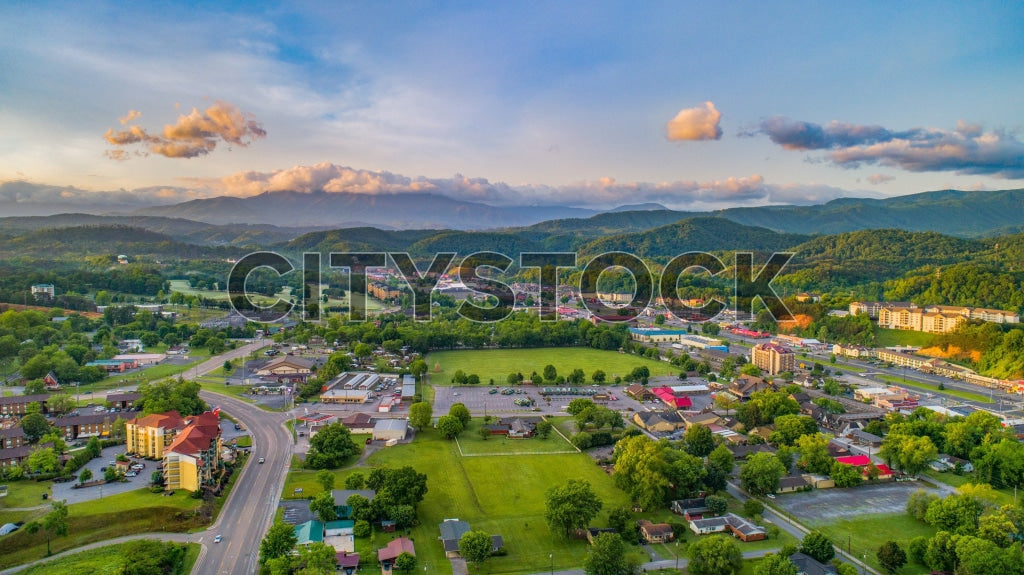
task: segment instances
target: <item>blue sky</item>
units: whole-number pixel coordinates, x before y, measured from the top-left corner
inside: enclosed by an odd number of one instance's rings
[[[988,190],[1024,187],[1024,151],[1020,97],[1024,83],[1024,8],[1014,3],[736,3],[447,3],[442,7],[403,3],[178,4],[147,5],[6,2],[0,6],[0,181],[67,186],[89,191],[130,190],[155,202],[288,188],[391,192],[425,190],[494,203],[553,203],[599,207],[652,200],[683,209],[821,201],[842,196],[891,196],[945,188]]]

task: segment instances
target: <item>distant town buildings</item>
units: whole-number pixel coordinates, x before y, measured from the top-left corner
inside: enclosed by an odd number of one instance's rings
[[[30,286],[31,294],[37,299],[41,297],[52,299],[55,297],[55,286],[52,284],[37,284]]]
[[[890,329],[918,331],[929,333],[948,333],[954,331],[963,323],[969,320],[974,320],[998,323],[1020,323],[1020,318],[1016,312],[1002,310],[956,306],[934,305],[919,307],[910,302],[852,302],[849,308],[851,314],[866,314],[872,318],[877,318],[879,327]]]

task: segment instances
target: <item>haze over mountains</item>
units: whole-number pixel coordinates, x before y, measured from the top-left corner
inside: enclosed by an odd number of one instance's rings
[[[818,235],[869,229],[899,229],[909,231],[927,231],[962,237],[978,237],[1012,233],[1024,229],[1020,214],[1024,211],[1024,189],[980,192],[945,190],[884,199],[845,198],[818,205],[742,207],[706,212],[670,210],[656,204],[626,206],[605,212],[562,206],[499,207],[426,193],[385,194],[269,192],[247,198],[227,197],[194,200],[171,205],[146,207],[126,213],[112,214],[107,203],[100,208],[109,215],[62,214],[49,216],[0,218],[0,233],[15,235],[34,230],[89,225],[128,225],[158,232],[181,241],[205,244],[272,244],[291,240],[309,232],[355,228],[377,228],[383,230],[447,230],[447,241],[434,241],[442,245],[471,243],[485,249],[484,237],[501,244],[526,242],[541,249],[579,246],[582,238],[607,238],[606,245],[621,248],[640,239],[625,237],[607,237],[641,232],[695,218],[715,218],[785,234]],[[688,236],[693,227],[661,230],[662,236]],[[491,231],[481,235],[458,233],[453,231]],[[665,237],[643,240],[675,243]],[[506,236],[502,242],[492,233],[500,231]],[[795,238],[784,238],[781,243],[790,244]]]

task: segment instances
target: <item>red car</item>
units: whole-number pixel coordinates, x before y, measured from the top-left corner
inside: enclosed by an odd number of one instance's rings
[[[368,445],[372,443],[372,438],[367,438],[365,443]]]

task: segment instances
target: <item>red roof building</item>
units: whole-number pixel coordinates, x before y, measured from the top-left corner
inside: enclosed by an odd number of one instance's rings
[[[660,387],[652,390],[655,395],[670,407],[677,409],[683,409],[692,407],[692,402],[688,396],[676,396],[670,387]]]
[[[860,468],[865,477],[868,472],[868,467],[873,463],[867,455],[857,455],[855,456],[835,457],[836,462],[845,464]],[[875,466],[878,471],[878,479],[883,480],[892,478],[893,472],[886,464],[876,464]]]

